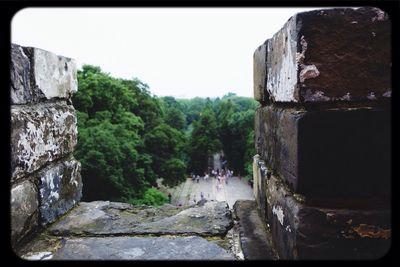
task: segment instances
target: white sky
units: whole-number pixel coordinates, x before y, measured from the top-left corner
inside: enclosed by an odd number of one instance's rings
[[[319,8],[28,8],[20,11],[14,16],[11,26],[11,41],[16,44],[41,48],[76,60],[80,69],[83,63],[100,66],[103,71],[108,72],[113,76],[129,79],[136,77],[150,86],[150,91],[157,96],[171,95],[179,98],[204,97],[220,97],[231,91],[242,96],[253,96],[253,53],[257,47],[279,30],[290,17],[296,13]]]

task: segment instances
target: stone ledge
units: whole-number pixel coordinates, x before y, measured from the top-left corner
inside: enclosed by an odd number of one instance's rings
[[[160,208],[139,208],[123,203],[104,201],[96,201],[92,202],[82,202],[68,214],[65,218],[49,227],[49,231],[52,235],[65,236],[80,236],[84,235],[95,236],[122,235],[185,235],[214,236],[224,237],[233,225],[232,216],[226,202],[207,202],[202,206],[195,206],[184,209],[170,205],[165,205]]]
[[[277,260],[278,257],[272,242],[271,234],[261,219],[258,213],[256,203],[255,201],[247,200],[237,200],[234,205],[234,211],[239,220],[239,229],[240,241],[245,261],[246,260]]]
[[[64,238],[62,242],[58,242],[59,247],[55,249],[47,247],[47,250],[36,251],[32,251],[23,255],[22,258],[28,260],[236,260],[232,254],[215,244],[200,237],[192,236],[190,237],[100,237]],[[41,248],[46,250],[46,247]]]

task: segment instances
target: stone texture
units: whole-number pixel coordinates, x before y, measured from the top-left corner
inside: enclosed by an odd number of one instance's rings
[[[245,261],[246,260],[274,260],[278,259],[276,251],[275,251],[270,233],[266,227],[265,220],[261,219],[257,211],[256,202],[251,200],[238,200],[234,205],[234,211],[239,220],[239,230],[241,245]]]
[[[257,153],[253,158],[252,171],[253,169],[253,194],[257,205],[260,205],[259,201],[260,193],[260,170],[257,165],[257,163],[260,159],[259,155]]]
[[[54,222],[57,218],[65,213],[72,208],[75,204],[79,202],[82,196],[82,181],[80,173],[81,166],[79,162],[72,158],[71,159],[62,161],[62,162],[54,166],[50,166],[40,171],[37,175],[41,182],[39,186],[40,204],[39,208],[40,212],[40,223],[43,225]]]
[[[42,259],[53,260],[235,260],[233,255],[215,244],[200,237],[87,237],[83,238],[66,238],[59,249],[53,252],[51,248],[46,251],[31,252],[21,256],[25,259],[32,260]]]
[[[46,99],[56,98],[70,98],[77,90],[77,73],[76,64],[74,60],[66,57],[58,56],[53,53],[37,48],[29,48],[33,56],[33,69],[34,85],[42,92]]]
[[[255,122],[256,150],[260,157],[266,161],[265,167],[270,169],[281,177],[295,193],[301,193],[308,197],[346,197],[350,196],[367,197],[390,196],[391,166],[391,118],[390,111],[386,110],[368,108],[350,109],[334,109],[322,111],[307,111],[288,108],[284,109],[272,106],[257,108]]]
[[[11,238],[13,244],[17,243],[21,238],[38,226],[38,197],[37,190],[35,186],[32,182],[28,181],[23,181],[22,183],[18,184],[12,186],[11,191]]]
[[[12,43],[11,50],[12,57],[11,64],[11,104],[24,104],[32,102],[37,102],[43,99],[63,98],[68,100],[77,90],[77,70],[75,61],[69,58],[58,56],[53,53],[41,49],[30,47],[22,47]]]
[[[97,201],[93,202],[82,202],[74,209],[62,220],[52,225],[48,230],[54,235],[106,235],[137,234],[174,235],[181,234],[190,235],[213,236],[225,236],[227,232],[233,225],[232,216],[226,202],[216,202],[210,201],[201,206],[193,206],[187,209],[184,209],[170,205],[166,205],[160,208],[136,208],[126,204],[119,204],[114,202],[102,201]]]
[[[378,8],[363,7],[358,9],[348,8],[340,8],[311,11],[297,14],[290,18],[280,31],[273,36],[267,46],[267,90],[272,100],[278,102],[293,102],[297,103],[312,102],[342,101],[346,102],[369,101],[385,99],[391,96],[391,30],[388,15]]]
[[[30,80],[31,66],[30,61],[28,57],[25,53],[22,47],[21,47],[12,43],[11,48],[11,63],[10,67],[11,83],[10,93],[11,99],[11,104],[25,104],[31,102],[33,98]]]
[[[15,180],[35,171],[42,167],[49,162],[53,161],[72,152],[77,142],[77,120],[75,114],[75,110],[72,106],[61,103],[54,103],[40,104],[29,106],[21,106],[13,105],[11,108],[11,164],[12,180]]]
[[[256,123],[255,128],[256,150],[260,157],[266,161],[266,165],[264,168],[268,167],[272,170],[276,172],[288,182],[295,191],[297,190],[297,186],[300,182],[297,180],[305,178],[298,176],[298,168],[300,167],[298,163],[298,143],[300,142],[298,138],[299,133],[298,122],[305,114],[305,110],[289,109],[284,109],[272,106],[268,106],[266,107],[261,107],[256,110],[255,119]]]
[[[284,183],[277,177],[273,176],[267,180],[267,216],[272,232],[273,239],[280,258],[287,259],[377,259],[385,255],[391,247],[390,207],[375,209],[333,209],[310,206],[300,200],[285,187]]]
[[[267,172],[269,176],[270,174],[271,176],[271,171],[267,169],[263,160],[262,160],[258,155],[253,158],[253,174],[254,184],[253,188],[258,193],[255,193],[255,200],[257,204],[262,220],[267,221],[266,209],[267,205],[266,192],[266,186]]]
[[[269,101],[269,96],[266,90],[267,74],[267,57],[266,52],[268,39],[264,44],[257,48],[253,55],[253,70],[254,98],[258,101],[262,103]]]

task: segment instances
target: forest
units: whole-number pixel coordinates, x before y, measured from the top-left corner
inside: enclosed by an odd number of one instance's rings
[[[255,154],[254,143],[254,113],[258,103],[251,98],[239,96],[229,92],[221,98],[208,98],[178,99],[170,96],[160,97],[151,94],[148,85],[136,78],[130,80],[113,77],[109,74],[102,71],[100,67],[89,65],[83,65],[82,70],[78,70],[78,91],[73,98],[73,105],[77,111],[78,125],[78,143],[75,150],[75,157],[81,162],[82,168],[81,173],[83,181],[83,201],[104,200],[127,202],[136,205],[144,204],[157,206],[167,201],[167,196],[156,189],[156,180],[163,177],[163,184],[171,187],[180,184],[192,173],[202,175],[208,166],[208,158],[216,152],[223,151],[226,158],[228,168],[248,179],[252,178],[252,158]]]

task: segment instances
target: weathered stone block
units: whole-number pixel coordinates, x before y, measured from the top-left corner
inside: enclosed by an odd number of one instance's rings
[[[265,103],[265,102],[269,101],[269,96],[266,90],[267,74],[267,42],[270,40],[267,40],[264,44],[257,48],[253,55],[253,70],[254,98],[261,103]]]
[[[268,106],[266,107],[261,107],[256,110],[255,118],[256,126],[255,124],[256,151],[266,162],[266,166],[280,175],[290,184],[295,191],[297,191],[298,179],[302,179],[305,177],[298,177],[298,156],[298,145],[299,141],[298,136],[298,122],[304,115],[305,111],[293,109],[283,109],[272,106]]]
[[[36,252],[31,252],[21,255],[23,259],[30,260],[83,260],[145,260],[156,260],[160,261],[173,260],[235,260],[234,255],[230,252],[214,243],[204,238],[196,236],[163,236],[159,237],[149,236],[118,236],[116,237],[81,237],[77,238],[65,237],[62,242],[58,241],[59,245],[55,247],[43,245],[43,249]],[[44,243],[44,242],[38,239],[38,243]]]
[[[267,46],[267,90],[272,100],[278,102],[294,102],[298,103],[309,102],[344,101],[349,102],[356,101],[385,99],[391,96],[391,25],[387,14],[378,8],[364,7],[360,8],[339,8],[311,11],[297,14],[290,18],[283,28],[273,36]]]
[[[217,236],[224,237],[233,225],[232,214],[226,202],[218,202],[214,201],[208,202],[201,206],[193,206],[187,209],[182,208],[170,205],[165,205],[159,208],[148,208],[133,207],[129,204],[104,201],[96,201],[94,202],[82,202],[75,208],[64,218],[50,227],[49,232],[54,235],[83,235],[87,234],[104,236],[109,235],[175,235]]]
[[[55,54],[41,49],[29,47],[21,47],[12,43],[11,52],[12,57],[11,62],[11,104],[25,104],[34,101],[36,102],[42,99],[63,98],[68,99],[77,91],[77,70],[75,61],[72,59],[55,55]]]
[[[62,162],[54,166],[50,166],[39,172],[38,177],[41,182],[39,186],[40,200],[39,198],[40,222],[43,225],[54,222],[58,217],[62,215],[70,209],[77,203],[79,202],[82,196],[82,181],[80,173],[81,166],[79,162],[72,158]]]
[[[382,257],[390,250],[391,242],[390,207],[383,209],[340,209],[322,208],[318,206],[310,206],[297,200],[293,195],[278,178],[273,176],[267,180],[266,186],[268,203],[267,208],[268,220],[272,233],[272,238],[281,259],[376,259]]]
[[[43,93],[46,98],[50,99],[55,97],[60,98],[68,98],[77,91],[77,73],[76,64],[74,60],[66,57],[58,56],[53,53],[37,48],[28,48],[31,52],[33,56],[33,68],[34,86]]]
[[[12,243],[16,243],[24,236],[30,232],[38,226],[38,197],[37,190],[35,186],[32,182],[28,181],[23,181],[22,183],[14,185],[11,190],[11,235]]]
[[[357,196],[361,197],[390,196],[391,164],[391,118],[390,111],[370,108],[361,109],[343,109],[320,111],[308,111],[292,109],[283,109],[272,106],[260,108],[256,112],[256,134],[257,152],[266,162],[266,167],[274,170],[289,186],[294,192],[303,194],[307,196],[335,196]]]
[[[25,53],[22,47],[21,47],[12,43],[11,48],[11,63],[10,68],[11,82],[10,87],[11,104],[23,104],[31,102],[33,98],[32,93],[31,85],[30,83],[31,65],[30,61],[28,57]]]
[[[15,105],[11,107],[11,162],[12,180],[17,179],[40,168],[44,165],[67,154],[72,152],[77,142],[77,121],[74,108],[68,105],[60,103],[50,103],[30,106],[17,106]]]

